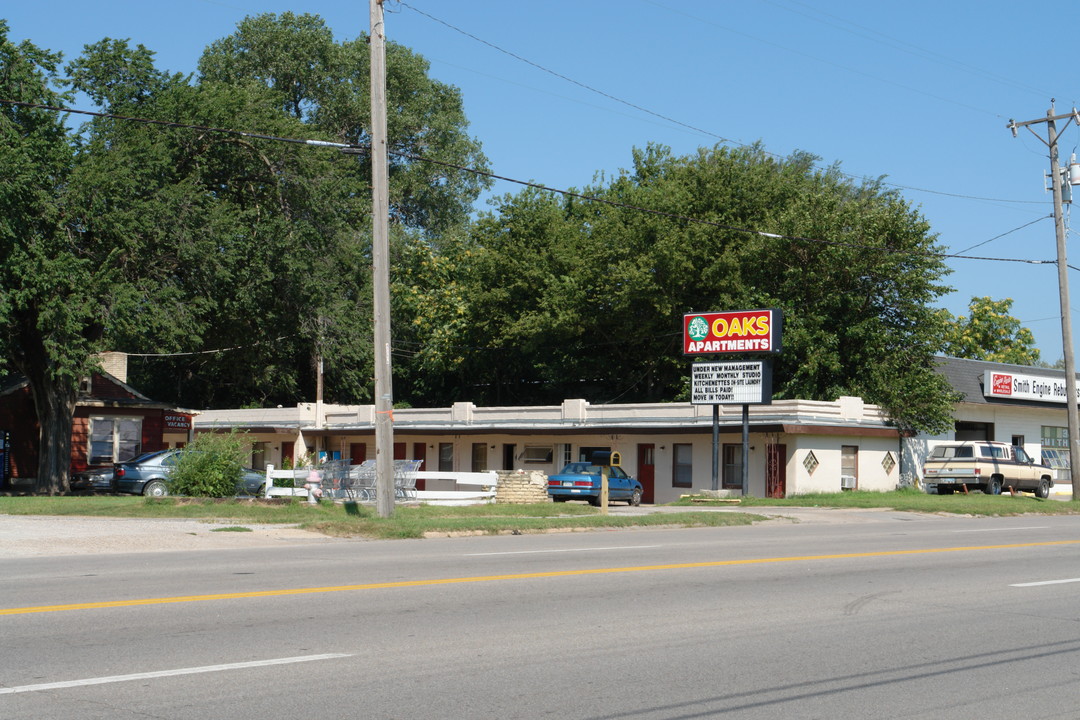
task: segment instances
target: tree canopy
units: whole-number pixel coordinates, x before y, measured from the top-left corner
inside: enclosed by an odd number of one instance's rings
[[[756,147],[731,150],[719,146],[679,158],[660,145],[634,151],[633,167],[607,183],[580,190],[600,203],[531,190],[499,198],[494,211],[479,218],[471,234],[435,248],[417,246],[400,275],[399,299],[411,318],[410,335],[398,327],[397,341],[416,350],[416,392],[445,402],[468,399],[483,403],[557,402],[564,397],[584,397],[595,402],[672,400],[686,397],[689,360],[681,355],[681,318],[684,313],[726,309],[779,308],[785,312],[784,352],[776,361],[776,397],[831,400],[849,393],[883,405],[905,429],[941,429],[950,419],[949,386],[932,369],[931,358],[941,344],[942,320],[931,304],[949,289],[941,282],[947,273],[927,222],[894,192],[873,181],[853,184],[835,168],[817,170],[814,157],[800,152],[781,160]]]
[[[59,75],[61,58],[27,43],[13,45],[0,24],[0,97],[57,106],[67,98],[55,88],[81,92],[109,113],[193,126],[177,127],[100,117],[74,129],[56,112],[8,105],[0,106],[0,168],[9,180],[0,191],[0,238],[6,259],[0,277],[0,345],[5,361],[29,378],[43,430],[39,490],[56,493],[66,483],[76,385],[102,349],[173,355],[131,367],[132,383],[149,395],[194,408],[298,401],[312,397],[315,357],[324,357],[331,401],[354,402],[371,397],[369,158],[293,143],[267,141],[209,128],[244,130],[270,136],[364,143],[369,119],[365,38],[338,44],[318,16],[285,14],[247,18],[233,35],[208,47],[193,78],[157,70],[150,49],[109,38],[91,45]],[[392,44],[388,52],[389,99],[399,110],[390,138],[397,157],[390,176],[396,235],[432,233],[461,223],[484,183],[476,176],[417,161],[418,156],[483,167],[479,144],[469,137],[458,91],[427,77],[427,62],[407,49]]]
[[[940,310],[945,324],[943,352],[954,357],[1032,366],[1040,364],[1040,352],[1035,346],[1034,336],[1028,328],[1022,326],[1021,321],[1009,314],[1014,300],[1010,298],[997,300],[985,296],[970,298],[968,316],[954,316],[946,310]]]

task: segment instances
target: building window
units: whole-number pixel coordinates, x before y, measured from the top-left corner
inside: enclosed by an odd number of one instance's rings
[[[724,444],[722,447],[722,487],[725,489],[742,489],[742,444]]]
[[[453,464],[454,455],[453,448],[453,443],[439,443],[438,462],[438,470],[441,472],[453,472],[454,469]]]
[[[98,416],[89,418],[90,424],[90,443],[88,457],[88,465],[106,465],[129,460],[141,454],[142,418],[136,417],[108,417]]]
[[[471,456],[472,464],[472,472],[487,472],[488,448],[486,443],[473,443]]]
[[[1012,438],[1011,445],[1015,447],[1023,447],[1025,444],[1025,435],[1013,435]]]
[[[841,475],[852,477],[857,483],[858,477],[858,447],[845,445],[841,447]]]
[[[553,459],[553,446],[540,446],[526,445],[524,449],[523,460],[526,463],[541,463],[550,464]]]
[[[262,469],[266,467],[267,461],[267,442],[255,442],[252,446],[252,454],[251,467],[255,469]]]
[[[673,487],[677,487],[692,488],[692,445],[675,443],[673,446],[673,459],[672,482]]]

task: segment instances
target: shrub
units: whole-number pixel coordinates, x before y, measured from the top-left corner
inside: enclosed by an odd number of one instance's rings
[[[178,455],[176,466],[169,477],[169,489],[171,494],[198,497],[229,497],[235,495],[241,480],[244,462],[250,455],[250,438],[233,430],[227,434],[209,433],[201,434]]]

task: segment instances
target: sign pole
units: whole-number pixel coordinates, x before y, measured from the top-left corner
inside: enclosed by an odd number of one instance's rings
[[[712,431],[712,466],[711,487],[712,491],[719,491],[719,404],[713,404],[712,409],[712,416],[713,420]]]
[[[742,404],[742,460],[741,475],[742,495],[746,496],[748,492],[749,465],[749,404]]]

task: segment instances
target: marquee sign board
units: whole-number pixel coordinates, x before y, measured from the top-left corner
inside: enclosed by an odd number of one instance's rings
[[[772,400],[772,367],[770,361],[746,361],[742,362],[710,363],[696,363],[692,364],[691,393],[691,403],[716,405],[725,404],[747,405],[752,404],[770,404]]]
[[[691,355],[743,353],[777,353],[781,352],[782,311],[771,309],[723,312],[689,313],[684,315],[684,354]]]
[[[988,398],[1037,401],[1041,402],[1065,404],[1067,395],[1066,377],[1056,378],[988,370],[984,372],[983,395]],[[1080,401],[1080,388],[1077,393]]]

